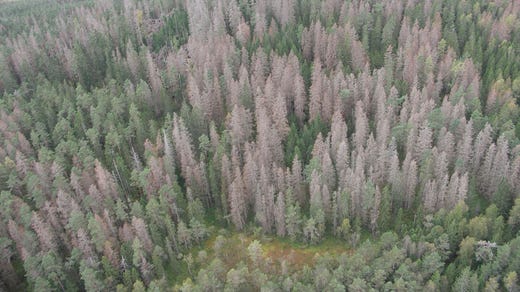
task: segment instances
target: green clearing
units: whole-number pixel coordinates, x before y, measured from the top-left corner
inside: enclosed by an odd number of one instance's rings
[[[329,236],[317,245],[311,245],[299,242],[295,242],[285,238],[240,232],[233,232],[223,229],[219,231],[213,232],[211,236],[203,243],[191,249],[181,257],[185,258],[191,256],[194,262],[191,267],[191,275],[185,260],[181,260],[175,270],[177,274],[175,278],[171,277],[172,273],[169,273],[167,268],[168,282],[173,286],[180,285],[189,278],[192,279],[197,276],[199,270],[216,258],[214,246],[218,236],[222,235],[226,240],[225,248],[222,252],[219,257],[223,262],[226,270],[236,267],[240,262],[249,262],[248,255],[248,246],[255,240],[259,241],[262,247],[263,255],[263,262],[268,263],[270,271],[279,271],[283,261],[290,272],[301,270],[305,266],[313,267],[318,257],[328,254],[332,256],[338,256],[345,253],[351,254],[355,251],[349,243],[343,240]],[[203,251],[207,254],[205,262],[198,262],[199,253]]]

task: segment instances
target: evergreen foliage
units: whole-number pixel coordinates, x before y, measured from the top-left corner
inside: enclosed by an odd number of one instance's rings
[[[273,0],[113,1],[0,0],[0,253],[0,291],[163,291],[171,288],[183,291],[288,290],[301,291],[434,290],[495,290],[515,291],[519,290],[520,252],[520,9],[517,1],[456,0],[404,1]],[[305,249],[304,259],[269,248],[279,242]],[[327,245],[330,240],[341,243],[338,250]]]

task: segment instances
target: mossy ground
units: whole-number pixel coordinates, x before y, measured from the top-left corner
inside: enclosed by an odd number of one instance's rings
[[[178,274],[173,277],[169,278],[171,285],[181,285],[188,278],[192,278],[196,277],[199,269],[212,261],[215,257],[214,245],[218,235],[223,235],[226,240],[226,245],[223,251],[224,255],[220,257],[227,269],[229,269],[236,266],[240,261],[248,262],[248,247],[253,240],[258,240],[262,247],[264,261],[270,265],[270,271],[278,271],[283,263],[291,271],[301,270],[305,266],[313,266],[318,256],[328,254],[335,256],[345,253],[351,254],[354,250],[348,241],[329,236],[322,240],[319,244],[313,245],[293,241],[289,240],[291,239],[252,233],[231,231],[223,229],[217,232],[213,232],[211,236],[203,243],[191,249],[182,256],[185,257],[191,254],[194,262],[189,271],[185,259],[179,262],[180,266],[176,269]],[[199,254],[202,250],[206,252],[206,259],[204,263],[198,262]]]

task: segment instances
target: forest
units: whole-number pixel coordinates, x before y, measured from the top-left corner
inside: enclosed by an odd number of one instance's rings
[[[520,0],[137,0],[0,0],[0,291],[520,291]]]

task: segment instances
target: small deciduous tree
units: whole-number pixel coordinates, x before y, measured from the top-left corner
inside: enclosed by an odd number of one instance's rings
[[[262,246],[258,240],[253,240],[249,245],[247,248],[249,257],[251,260],[255,265],[259,265],[261,260],[263,256]]]

